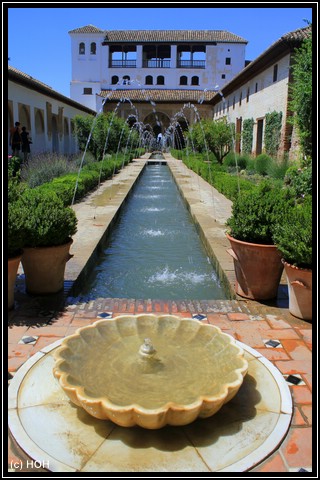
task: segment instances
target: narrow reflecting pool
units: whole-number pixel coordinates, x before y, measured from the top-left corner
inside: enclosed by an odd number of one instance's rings
[[[101,297],[117,298],[162,299],[170,300],[187,299],[227,299],[226,295],[197,232],[196,228],[180,194],[169,169],[166,165],[147,165],[124,206],[117,222],[107,241],[104,251],[96,265],[91,277],[80,293],[88,299]]]

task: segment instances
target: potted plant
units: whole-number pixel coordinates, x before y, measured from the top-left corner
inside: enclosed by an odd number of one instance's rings
[[[282,256],[282,262],[284,266],[287,278],[289,298],[289,310],[292,315],[305,320],[312,320],[312,199],[311,195],[306,195],[302,203],[297,203],[286,212],[275,227],[273,237],[278,249]]]
[[[25,215],[23,207],[20,201],[20,197],[23,191],[23,187],[16,178],[9,177],[8,182],[8,310],[12,309],[14,306],[14,288],[17,274],[23,251],[22,249],[25,243],[24,228],[24,221]]]
[[[267,300],[276,297],[283,269],[280,254],[273,242],[273,229],[279,215],[290,199],[286,198],[286,192],[267,181],[263,181],[258,187],[247,192],[241,192],[233,203],[231,216],[227,222],[227,236],[232,248],[226,251],[233,257],[236,280],[235,290],[238,295],[255,300]]]
[[[23,251],[22,262],[26,280],[26,289],[28,293],[35,294],[43,294],[56,293],[63,289],[64,277],[66,263],[71,257],[69,250],[73,241],[71,237],[77,232],[77,220],[75,212],[71,207],[65,206],[62,201],[54,192],[42,190],[38,188],[32,189],[26,189],[21,197],[21,201],[26,209],[27,213],[25,221],[25,243]]]

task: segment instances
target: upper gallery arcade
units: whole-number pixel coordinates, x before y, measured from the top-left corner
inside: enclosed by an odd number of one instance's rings
[[[109,90],[126,89],[188,90],[207,91],[215,91],[221,88],[245,67],[245,49],[247,41],[239,36],[227,31],[213,30],[128,30],[111,31],[103,30],[91,25],[70,30],[72,53],[72,63],[71,98],[97,111],[100,103],[97,97]],[[174,92],[170,93],[174,100]]]

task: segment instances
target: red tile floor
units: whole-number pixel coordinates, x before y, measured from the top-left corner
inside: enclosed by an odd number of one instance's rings
[[[187,301],[181,302],[167,301],[112,299],[99,299],[85,303],[61,303],[61,298],[29,298],[25,295],[18,293],[18,306],[8,314],[8,362],[9,378],[14,375],[21,365],[43,347],[71,334],[80,327],[94,322],[99,319],[101,314],[108,312],[114,316],[124,313],[138,314],[147,312],[173,314],[183,317],[190,317],[199,314],[204,317],[199,320],[218,326],[223,331],[260,352],[275,365],[286,378],[290,375],[298,379],[299,384],[289,383],[294,405],[294,413],[289,431],[281,445],[264,461],[249,471],[252,472],[312,472],[312,323],[303,321],[293,317],[285,307],[268,305],[242,299],[226,301]],[[47,471],[40,465],[32,464],[31,459],[22,451],[9,432],[9,450],[8,461],[9,471],[41,473]],[[269,339],[276,342],[268,344]]]

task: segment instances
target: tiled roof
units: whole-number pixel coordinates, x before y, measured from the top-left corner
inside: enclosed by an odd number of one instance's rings
[[[89,25],[77,28],[69,31],[69,34],[78,33],[104,33],[105,38],[105,42],[109,43],[120,42],[131,42],[135,43],[142,42],[164,42],[168,43],[173,42],[210,42],[247,43],[247,40],[239,36],[224,30],[109,30],[102,30],[92,25]]]
[[[241,82],[245,82],[262,68],[265,68],[266,62],[270,62],[274,63],[277,54],[282,53],[286,54],[288,51],[292,51],[295,47],[299,47],[302,41],[308,37],[312,31],[312,25],[308,26],[285,34],[277,40],[266,50],[257,57],[251,62],[225,85],[220,91],[226,96],[241,84]],[[217,94],[213,101],[214,105],[221,100],[221,96]]]
[[[41,86],[45,87],[49,89],[51,89],[53,88],[44,83],[21,71],[11,66],[8,66],[8,73],[10,73],[10,72],[21,78],[24,78],[28,80],[32,80],[32,82]]]
[[[215,92],[211,91],[196,90],[154,89],[119,89],[115,90],[102,90],[99,94],[103,97],[108,97],[109,100],[114,101],[118,101],[127,98],[133,101],[143,101],[147,102],[151,101],[160,102],[165,102],[178,101],[183,102],[196,101],[194,102],[203,101],[208,101],[213,97]]]
[[[77,28],[72,30],[68,32],[69,34],[72,33],[105,33],[105,31],[98,28],[92,25],[88,25],[86,26]]]
[[[11,66],[8,66],[8,78],[9,80],[19,84],[25,86],[29,89],[33,90],[38,93],[42,93],[65,103],[88,113],[92,114],[96,113],[93,110],[86,106],[63,95],[55,90],[51,87],[44,83],[21,71]]]
[[[280,40],[284,40],[289,42],[292,41],[297,41],[301,42],[302,41],[308,37],[312,31],[312,28],[310,24],[309,26],[302,28],[296,30],[283,35]]]
[[[117,31],[106,31],[105,38],[105,42],[109,43],[118,42],[135,42],[133,43],[142,42],[164,42],[168,43],[175,42],[222,42],[243,43],[247,43],[246,40],[239,36],[223,30],[121,30]]]

